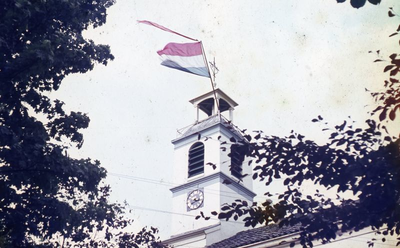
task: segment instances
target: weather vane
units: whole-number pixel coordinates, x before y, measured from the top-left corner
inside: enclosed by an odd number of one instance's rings
[[[213,62],[209,62],[211,69],[214,83],[214,87],[216,87],[216,75],[219,71],[219,70],[216,65],[215,60],[215,56]]]

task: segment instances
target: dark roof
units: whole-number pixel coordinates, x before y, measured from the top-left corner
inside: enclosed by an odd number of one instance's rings
[[[206,247],[211,248],[231,248],[238,247],[255,243],[268,240],[274,238],[283,236],[288,234],[292,234],[299,231],[300,227],[298,226],[286,226],[280,227],[276,224],[270,225],[252,229],[240,232],[235,235],[231,237]]]

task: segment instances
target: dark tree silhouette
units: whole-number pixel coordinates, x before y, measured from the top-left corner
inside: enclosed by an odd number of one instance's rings
[[[0,200],[0,247],[68,247],[72,246],[109,247],[120,245],[120,247],[135,247],[139,244],[157,247],[159,244],[156,237],[157,229],[144,230],[136,235],[122,232],[131,221],[123,217],[124,206],[108,203],[109,187],[101,183],[106,175],[106,171],[99,162],[88,159],[74,159],[68,156],[67,150],[73,146],[82,147],[83,137],[79,130],[88,127],[89,117],[79,112],[66,113],[63,109],[64,103],[60,100],[52,100],[47,96],[48,92],[59,88],[63,78],[72,73],[84,73],[92,69],[95,63],[106,65],[113,58],[107,45],[98,45],[82,36],[82,32],[89,27],[97,27],[105,24],[107,8],[114,4],[114,0],[71,0],[67,1],[53,0],[40,1],[22,0],[2,0],[0,4]],[[94,236],[102,234],[100,239]]]

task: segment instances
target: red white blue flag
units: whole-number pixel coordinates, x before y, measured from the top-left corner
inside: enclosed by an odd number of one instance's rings
[[[163,65],[170,68],[179,70],[197,75],[210,78],[210,75],[204,59],[202,49],[201,42],[197,42],[195,43],[169,43],[161,50],[157,52],[161,57],[162,61],[161,65]]]
[[[161,64],[167,67],[179,70],[201,76],[210,78],[210,74],[208,68],[206,64],[201,42],[197,42],[193,43],[169,43],[165,46],[163,50],[156,52],[161,56],[162,62]],[[195,41],[199,41],[189,37],[176,32],[167,28],[156,23],[144,20],[138,21],[138,22],[156,27],[164,31],[170,32],[183,37]]]

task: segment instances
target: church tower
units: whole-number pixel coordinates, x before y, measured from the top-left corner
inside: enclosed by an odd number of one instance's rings
[[[197,119],[194,124],[178,131],[178,137],[172,141],[174,148],[174,164],[173,171],[175,187],[171,188],[172,196],[172,209],[173,213],[171,227],[171,238],[163,242],[176,247],[204,247],[234,235],[245,228],[243,222],[219,220],[216,216],[211,215],[212,211],[219,211],[224,203],[231,203],[238,199],[245,200],[251,205],[256,194],[252,192],[252,169],[241,155],[235,151],[235,143],[245,139],[233,124],[233,111],[238,104],[220,89],[212,91],[190,100],[197,110]],[[195,221],[195,216],[200,215],[201,211],[206,216],[212,217],[208,220],[201,218]],[[251,176],[241,177],[246,174]],[[202,114],[205,118],[201,118]]]

